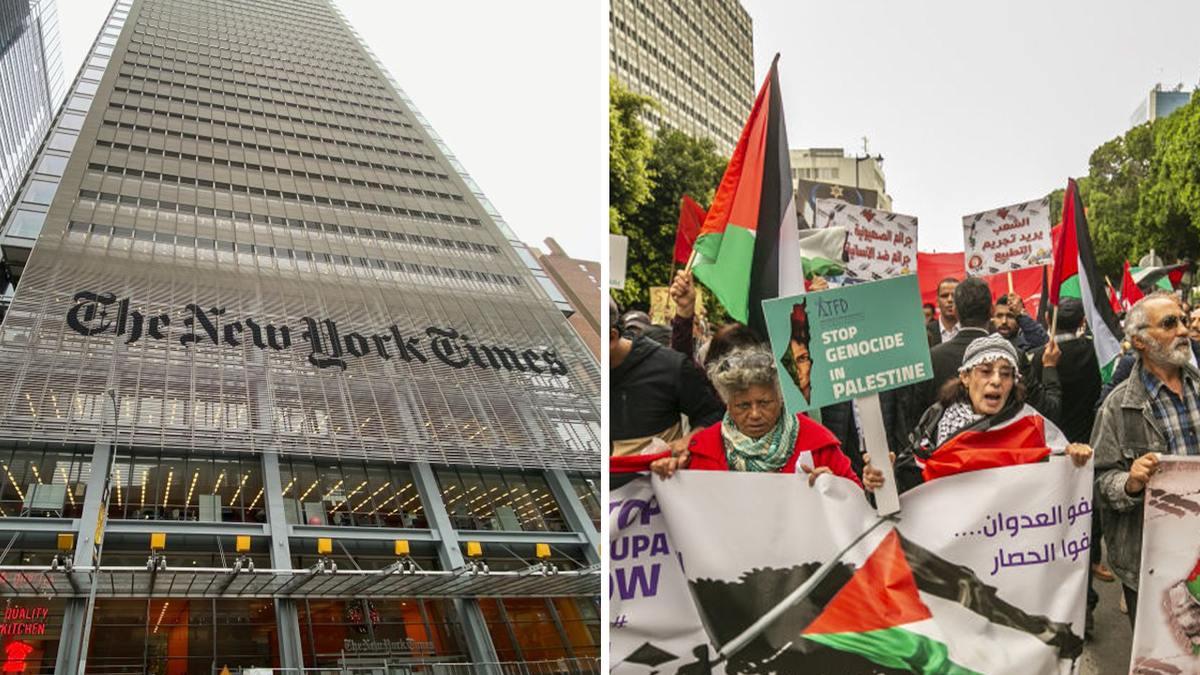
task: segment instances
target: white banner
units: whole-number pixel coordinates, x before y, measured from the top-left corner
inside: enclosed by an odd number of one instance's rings
[[[1041,199],[965,216],[963,220],[965,266],[968,274],[978,276],[995,274],[1052,263],[1053,257],[1049,198]]]
[[[818,199],[816,222],[819,228],[842,227],[848,232],[845,247],[847,277],[869,281],[916,273],[918,218],[850,204],[838,199]]]
[[[608,288],[624,289],[627,270],[628,254],[628,238],[621,235],[609,234],[609,262],[608,269],[609,273]]]
[[[628,603],[611,605],[625,617],[626,627],[612,632],[612,665],[623,673],[696,673],[718,664],[729,673],[858,674],[922,672],[938,659],[978,673],[1077,674],[1082,645],[1090,525],[1092,469],[1077,469],[1058,456],[1050,462],[973,472],[935,480],[903,495],[898,521],[883,523],[854,546],[808,596],[786,610],[777,605],[877,521],[861,490],[845,479],[823,475],[813,488],[795,475],[682,471],[669,481],[652,481],[668,529],[670,546],[684,572],[694,606],[688,613],[673,600],[676,619],[695,611],[705,631],[689,638],[676,625],[668,661],[631,663],[633,649],[662,646],[653,635],[630,630],[634,620]],[[751,625],[780,608],[783,612],[758,633]],[[859,600],[855,588],[876,589]]]
[[[1158,473],[1152,476],[1145,493],[1143,541],[1135,631],[1131,656],[1130,673],[1172,673],[1178,675],[1194,675],[1200,671],[1200,584],[1195,581],[1200,560],[1200,539],[1196,536],[1200,528],[1200,458],[1162,456]]]

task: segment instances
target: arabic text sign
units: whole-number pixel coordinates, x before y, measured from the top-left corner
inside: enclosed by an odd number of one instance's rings
[[[916,273],[918,218],[855,205],[836,199],[817,199],[817,227],[844,227],[847,233],[845,248],[847,277],[869,281]]]
[[[871,283],[856,284],[820,292],[764,301],[763,308],[787,409],[791,414],[894,388],[933,377],[916,274]]]
[[[1041,199],[966,216],[963,219],[965,267],[968,273],[977,276],[995,274],[1052,263],[1053,258],[1049,202],[1048,198]]]

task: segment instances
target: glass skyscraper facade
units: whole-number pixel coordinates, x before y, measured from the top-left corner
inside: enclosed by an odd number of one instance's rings
[[[9,205],[27,169],[29,160],[38,149],[63,94],[64,83],[55,0],[6,0],[0,3],[0,214]]]
[[[2,223],[0,253],[16,289],[0,330],[0,537],[7,541],[0,569],[7,609],[0,630],[0,658],[19,659],[26,672],[215,673],[225,667],[360,669],[352,672],[585,672],[599,667],[599,366],[538,280],[546,274],[515,252],[515,235],[335,6],[324,0],[117,0]]]

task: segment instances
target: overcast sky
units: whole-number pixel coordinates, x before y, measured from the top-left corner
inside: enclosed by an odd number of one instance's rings
[[[607,14],[603,2],[564,2],[560,0],[523,0],[508,2],[477,0],[402,1],[338,0],[338,5],[509,224],[526,243],[544,249],[543,238],[554,237],[573,258],[600,260],[602,236],[607,230]],[[58,0],[67,79],[72,80],[112,3],[105,0]]]
[[[779,66],[790,147],[843,147],[851,154],[862,151],[862,135],[869,138],[869,153],[880,154],[895,211],[919,217],[921,251],[961,251],[963,215],[1038,198],[1086,173],[1091,150],[1127,130],[1132,113],[1157,81],[1169,87],[1182,81],[1189,92],[1200,77],[1200,3],[1192,1],[1146,2],[1009,0],[986,3],[956,0],[820,2],[813,1],[741,0],[753,19],[756,87],[760,85],[775,52],[781,53]]]

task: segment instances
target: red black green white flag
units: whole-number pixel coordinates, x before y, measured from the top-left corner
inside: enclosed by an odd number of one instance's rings
[[[694,276],[711,290],[733,318],[757,328],[766,336],[761,300],[802,293],[803,289],[797,223],[785,124],[779,85],[777,55],[758,95],[694,246],[696,257],[693,266]]]
[[[1062,227],[1054,241],[1054,265],[1048,289],[1050,304],[1058,306],[1062,286],[1070,277],[1078,275],[1080,293],[1087,321],[1094,338],[1093,343],[1103,379],[1108,382],[1121,352],[1121,340],[1123,336],[1118,320],[1110,305],[1105,299],[1106,290],[1103,276],[1099,272],[1087,225],[1085,212],[1076,182],[1069,178],[1063,204]]]

